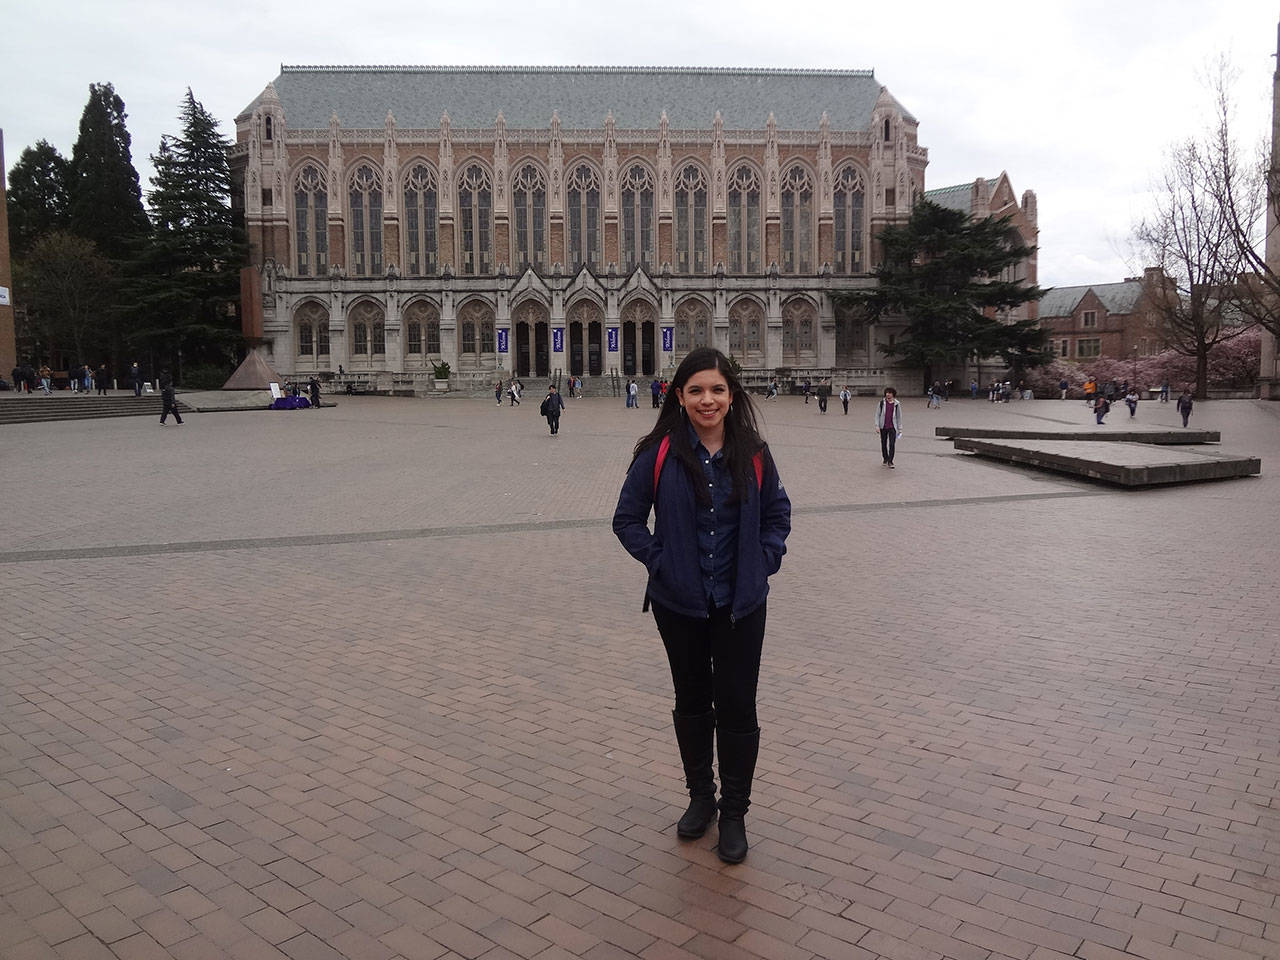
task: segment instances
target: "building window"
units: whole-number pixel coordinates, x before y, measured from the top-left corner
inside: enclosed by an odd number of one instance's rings
[[[761,352],[762,346],[763,311],[758,303],[750,299],[740,299],[731,306],[729,314],[730,346],[738,358]]]
[[[353,335],[352,339],[353,349],[353,353],[361,355],[368,353],[368,325],[362,322],[356,322],[353,327]]]
[[[885,188],[885,204],[886,208],[894,208],[896,205],[896,193],[894,188]]]
[[[729,180],[728,207],[729,272],[734,274],[759,273],[761,269],[761,245],[760,240],[761,224],[760,183],[758,175],[752,168],[744,164],[735,169]]]
[[[675,337],[677,354],[683,354],[696,347],[710,345],[710,310],[704,302],[695,298],[687,298],[678,305],[675,312]]]
[[[298,276],[322,276],[328,271],[327,198],[324,176],[316,165],[308,163],[301,169],[295,184],[294,231]]]
[[[1064,339],[1060,341],[1059,355],[1064,358],[1069,357],[1070,340]]]
[[[782,268],[785,273],[806,274],[813,272],[813,184],[808,172],[800,166],[793,166],[783,175],[781,196]]]
[[[808,301],[796,298],[783,304],[783,363],[797,363],[811,358],[815,351],[816,317],[815,309]]]
[[[490,307],[483,302],[474,300],[465,304],[458,312],[459,352],[473,363],[477,358],[477,354],[497,352],[494,343],[494,315]]]
[[[405,265],[406,276],[434,276],[437,271],[438,194],[435,176],[431,168],[421,162],[411,167],[404,184]]]
[[[348,315],[348,321],[352,334],[351,338],[353,359],[360,356],[385,353],[385,339],[384,316],[382,309],[374,303],[366,300],[355,304]]]
[[[273,126],[272,117],[266,116],[264,119],[264,141],[270,142],[273,138]]]
[[[381,178],[370,164],[365,163],[357,167],[350,180],[349,197],[352,275],[357,276],[376,276],[382,274],[382,199]]]
[[[835,272],[839,274],[855,274],[864,272],[863,254],[864,246],[863,232],[865,187],[861,174],[854,167],[845,167],[836,178],[834,194],[834,216]]]
[[[273,191],[269,188],[264,188],[261,192],[261,201],[264,208],[273,206]]]
[[[892,138],[891,133],[891,121],[887,117],[883,122],[883,141],[887,143],[891,141]]]
[[[620,181],[622,241],[622,258],[624,272],[629,272],[639,266],[652,270],[654,259],[654,183],[652,174],[643,164],[633,163],[623,174]]]
[[[1077,341],[1077,358],[1082,359],[1099,357],[1101,354],[1101,342],[1100,338],[1094,338],[1092,339],[1082,339]]]
[[[423,353],[439,355],[440,351],[439,315],[434,306],[424,301],[418,300],[409,305],[405,311],[404,316],[408,333],[407,339],[408,347],[405,353],[418,355]]]
[[[1085,328],[1093,328],[1097,326],[1096,311],[1084,311],[1082,315],[1082,326]]]
[[[566,179],[566,193],[568,221],[569,261],[570,268],[576,271],[584,264],[597,271],[602,258],[599,247],[600,237],[600,178],[588,164],[577,165]]]
[[[707,182],[704,172],[695,164],[686,164],[675,177],[675,198],[674,211],[676,272],[683,274],[704,274],[708,272],[707,257]]]
[[[460,240],[461,275],[484,275],[492,272],[492,190],[490,178],[486,170],[478,164],[473,163],[465,168],[459,178],[458,187],[458,208]]]
[[[547,196],[545,177],[533,163],[525,163],[512,178],[512,193],[515,249],[513,260],[518,269],[522,271],[530,266],[541,272],[546,270]]]

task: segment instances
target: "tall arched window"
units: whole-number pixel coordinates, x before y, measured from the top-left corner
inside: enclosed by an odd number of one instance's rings
[[[733,303],[729,312],[730,348],[739,359],[744,358],[754,362],[762,359],[763,347],[764,313],[762,307],[754,299],[744,298]]]
[[[403,213],[405,232],[405,273],[409,276],[435,276],[437,269],[438,190],[435,175],[432,169],[424,163],[413,164],[405,178]]]
[[[295,323],[298,333],[298,356],[314,356],[318,358],[329,354],[328,312],[320,304],[313,301],[307,301],[298,308],[295,314]]]
[[[427,302],[419,300],[409,305],[404,311],[404,320],[406,328],[406,355],[420,356],[440,353],[439,336],[439,315],[435,307]]]
[[[674,210],[676,272],[683,274],[704,274],[708,272],[707,255],[707,179],[700,167],[692,163],[684,166],[675,177]]]
[[[300,171],[295,182],[294,199],[294,236],[297,261],[297,272],[299,276],[323,276],[328,270],[327,199],[324,175],[318,166],[308,163]]]
[[[757,273],[761,272],[761,254],[760,233],[761,229],[760,180],[754,169],[745,164],[736,168],[729,179],[728,207],[729,272],[734,274]]]
[[[568,261],[571,269],[576,270],[584,264],[598,271],[602,257],[600,251],[600,180],[596,172],[587,163],[580,163],[572,170],[565,180],[568,226]]]
[[[350,255],[351,274],[355,276],[376,276],[382,274],[382,192],[381,177],[370,163],[361,163],[352,173],[349,183],[349,202],[351,250]]]
[[[460,240],[460,273],[464,275],[484,275],[492,272],[492,187],[488,173],[481,165],[472,163],[463,170],[458,181],[458,217]]]
[[[513,235],[514,247],[513,261],[520,271],[530,266],[540,272],[546,270],[546,245],[547,197],[546,182],[540,170],[533,163],[525,163],[511,179],[514,231]]]
[[[781,197],[782,270],[787,273],[807,274],[813,272],[813,200],[814,194],[812,178],[804,168],[797,165],[792,167],[783,175]]]
[[[482,354],[492,354],[496,352],[494,341],[494,311],[488,304],[478,300],[470,300],[458,310],[459,357],[461,361],[469,365],[478,363]]]
[[[639,265],[652,270],[655,258],[653,222],[654,216],[654,181],[651,173],[642,163],[634,163],[625,170],[620,180],[622,224],[622,258],[624,271],[629,272]]]
[[[785,303],[782,308],[783,322],[783,363],[794,364],[812,361],[815,349],[816,310],[810,302],[802,298],[794,298]]]
[[[675,334],[677,355],[697,347],[710,345],[711,335],[711,316],[709,308],[702,300],[690,297],[680,302],[675,311]]]
[[[382,308],[377,304],[367,300],[362,300],[353,306],[348,315],[348,326],[351,332],[351,358],[368,360],[371,355],[385,354],[385,338],[384,315]]]
[[[847,166],[836,176],[834,190],[834,240],[835,272],[839,274],[853,274],[865,272],[863,255],[864,247],[863,234],[865,187],[861,174],[853,167]]]

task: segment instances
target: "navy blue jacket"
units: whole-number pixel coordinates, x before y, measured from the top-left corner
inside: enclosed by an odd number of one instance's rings
[[[658,448],[656,442],[633,461],[623,485],[612,524],[616,536],[629,553],[644,564],[649,574],[646,598],[687,617],[706,617],[708,613],[702,573],[697,552],[697,498],[689,472],[673,450],[667,456],[658,486],[658,499],[655,505],[653,474]],[[763,455],[763,478],[758,491],[754,483],[754,472],[746,481],[747,495],[740,505],[737,560],[731,614],[736,619],[747,615],[765,601],[768,593],[768,577],[779,570],[790,528],[791,506],[767,447]],[[653,532],[647,527],[651,507],[655,517]]]

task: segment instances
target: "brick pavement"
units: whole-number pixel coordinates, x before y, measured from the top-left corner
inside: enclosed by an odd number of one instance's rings
[[[763,741],[745,865],[722,866],[707,839],[681,844],[672,827],[683,807],[664,659],[651,622],[639,613],[643,571],[617,547],[607,523],[630,446],[650,416],[604,400],[571,401],[558,439],[546,437],[534,403],[499,410],[483,400],[346,399],[333,411],[191,415],[182,428],[135,420],[34,424],[0,429],[5,516],[0,588],[0,958],[34,958],[682,958],[1234,958],[1280,956],[1280,820],[1274,806],[1280,772],[1280,604],[1275,597],[1280,406],[1238,401],[1198,404],[1193,426],[1223,430],[1223,450],[1263,456],[1263,477],[1165,490],[1126,492],[980,462],[929,436],[937,423],[1088,422],[1082,404],[953,402],[937,413],[911,400],[896,472],[879,466],[869,400],[856,400],[849,418],[788,397],[765,408],[766,425],[796,510],[790,554],[774,584],[760,695]],[[1174,424],[1172,406],[1143,402],[1138,418]]]

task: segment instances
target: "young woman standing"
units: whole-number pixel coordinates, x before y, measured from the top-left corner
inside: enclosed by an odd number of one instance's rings
[[[722,352],[698,347],[678,367],[653,430],[638,441],[615,511],[612,528],[623,545],[649,572],[644,609],[651,607],[668,657],[675,690],[674,726],[691,801],[676,828],[681,838],[701,837],[719,810],[718,856],[727,863],[740,863],[748,852],[745,824],[760,737],[756,711],[756,695],[765,625],[768,578],[779,569],[790,527],[790,503],[768,448],[759,434],[753,405]],[[718,805],[712,763],[718,745],[721,794]],[[653,532],[647,526],[651,508],[655,516]]]

